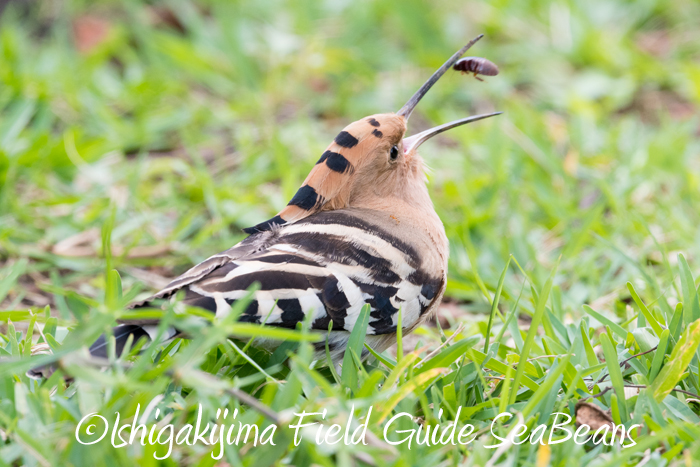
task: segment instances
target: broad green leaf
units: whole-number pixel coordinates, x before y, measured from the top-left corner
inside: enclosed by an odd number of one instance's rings
[[[5,322],[11,320],[17,322],[21,321],[25,321],[31,318],[31,312],[27,311],[11,310],[13,311],[0,311],[0,322]],[[42,322],[44,319],[43,317],[39,316],[36,321]]]
[[[358,355],[362,355],[363,344],[366,336],[366,332],[369,321],[370,305],[364,305],[351,332],[350,336],[347,343],[343,361],[343,369],[341,379],[344,386],[349,388],[353,391],[357,389],[357,373],[352,356],[348,349],[352,349]]]
[[[684,332],[675,346],[666,365],[662,368],[660,372],[648,389],[649,392],[657,402],[661,402],[671,391],[676,385],[693,358],[700,342],[700,320],[692,323]]]
[[[611,410],[611,416],[615,424],[618,425],[623,424],[623,421],[620,415],[621,409],[619,404],[617,395],[614,392],[611,396],[610,408]],[[624,404],[624,398],[623,401]]]

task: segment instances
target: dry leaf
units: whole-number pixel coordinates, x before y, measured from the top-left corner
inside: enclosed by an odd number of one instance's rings
[[[31,354],[32,356],[39,355],[45,355],[52,354],[52,351],[49,345],[45,343],[38,343],[31,346]]]
[[[607,425],[614,429],[613,421],[610,415],[597,406],[593,404],[582,401],[579,401],[575,407],[576,425],[578,426],[586,424],[592,431],[596,431],[601,427]]]

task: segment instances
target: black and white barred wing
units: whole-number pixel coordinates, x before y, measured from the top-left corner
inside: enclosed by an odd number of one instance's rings
[[[313,329],[327,330],[329,322],[333,321],[333,330],[352,330],[363,306],[368,303],[372,309],[368,334],[389,334],[395,332],[400,307],[404,328],[411,328],[417,324],[443,286],[443,276],[432,277],[420,268],[419,253],[388,233],[355,217],[336,212],[313,215],[307,220],[251,236],[239,245],[248,248],[247,254],[215,256],[192,269],[201,271],[195,280],[177,278],[172,284],[184,284],[166,289],[171,295],[177,288],[185,290],[184,303],[210,310],[218,315],[228,313],[232,304],[246,295],[249,287],[256,282],[259,287],[240,320],[244,321],[293,328],[310,313]]]
[[[242,258],[263,250],[266,248],[266,241],[273,236],[273,232],[265,232],[251,236],[227,250],[212,256],[191,268],[173,280],[163,289],[142,303],[135,306],[146,304],[151,300],[161,298],[168,298],[180,290],[186,289],[187,286],[205,278],[211,273],[217,269],[237,259]]]

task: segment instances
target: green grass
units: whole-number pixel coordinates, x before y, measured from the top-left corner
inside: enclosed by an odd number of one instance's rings
[[[688,465],[700,456],[698,351],[700,307],[697,291],[700,268],[700,141],[698,137],[700,97],[700,6],[692,1],[439,2],[404,1],[362,2],[176,2],[177,25],[158,19],[157,8],[134,0],[119,2],[12,2],[0,17],[0,369],[0,465],[90,465],[102,457],[108,465],[156,465],[151,447],[112,448],[108,442],[82,447],[73,436],[80,417],[94,411],[128,420],[157,395],[164,395],[158,406],[178,424],[193,422],[199,402],[212,423],[218,408],[238,408],[247,393],[268,409],[266,418],[246,402],[241,420],[263,425],[272,418],[287,426],[291,411],[328,409],[327,419],[346,419],[352,405],[360,416],[373,404],[371,431],[382,439],[381,417],[406,411],[434,425],[441,407],[443,426],[462,405],[460,423],[473,423],[480,437],[468,446],[317,446],[307,439],[295,448],[290,430],[279,429],[274,448],[227,447],[225,461],[232,465],[363,465],[485,465],[619,465],[648,459],[649,465]],[[80,351],[124,312],[126,303],[147,295],[193,264],[242,240],[241,229],[271,217],[286,204],[337,130],[368,114],[398,110],[428,75],[459,47],[482,31],[486,36],[472,51],[497,63],[502,73],[482,83],[455,73],[444,77],[417,108],[409,132],[479,112],[502,110],[504,115],[455,130],[426,144],[420,151],[432,169],[429,188],[450,240],[449,281],[439,327],[425,325],[403,341],[402,352],[371,357],[358,371],[351,353],[340,377],[322,366],[309,367],[311,336],[300,331],[279,335],[288,341],[273,355],[227,339],[232,332],[247,336],[270,332],[229,321],[209,326],[205,317],[158,312],[197,338],[145,349],[100,371]],[[525,444],[499,452],[484,447],[496,442],[489,429],[493,417],[502,411],[520,412],[528,425],[545,423],[553,411],[573,413],[576,401],[588,398],[625,425],[641,424],[634,448]],[[67,364],[53,379],[38,384],[25,377],[31,345],[46,340]],[[73,30],[88,14],[102,18],[103,41],[79,53]],[[165,465],[215,465],[210,447],[178,445]],[[516,422],[502,419],[494,433],[504,438]],[[449,342],[426,363],[422,360],[449,338]],[[417,423],[402,420],[402,429],[418,428]],[[75,378],[66,386],[60,376]]]

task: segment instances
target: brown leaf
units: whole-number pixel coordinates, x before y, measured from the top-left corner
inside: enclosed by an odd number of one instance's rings
[[[610,415],[605,412],[596,405],[582,401],[580,401],[575,405],[576,426],[584,425],[584,424],[590,427],[591,431],[595,431],[601,427],[607,425],[614,429],[613,421]]]

